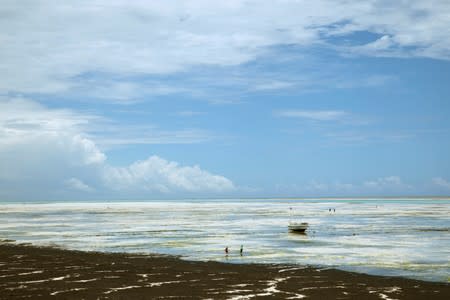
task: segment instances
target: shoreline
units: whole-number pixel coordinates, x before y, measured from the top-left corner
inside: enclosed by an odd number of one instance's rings
[[[87,252],[4,242],[0,246],[0,299],[17,299],[27,297],[34,299],[150,299],[154,298],[237,299],[267,298],[290,299],[450,299],[450,283],[423,281],[398,277],[377,276],[350,272],[333,269],[323,269],[307,266],[287,264],[237,264],[209,261],[205,262],[187,261],[174,256],[156,254],[152,255],[119,253]]]

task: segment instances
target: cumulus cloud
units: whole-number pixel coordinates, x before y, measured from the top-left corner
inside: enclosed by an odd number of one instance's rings
[[[77,113],[69,110],[50,109],[30,100],[16,99],[0,102],[0,173],[0,183],[1,195],[10,199],[51,199],[55,198],[62,199],[68,195],[77,195],[88,192],[95,197],[96,192],[112,197],[117,190],[135,191],[134,196],[145,197],[150,192],[181,196],[185,193],[202,194],[227,192],[234,189],[233,183],[225,177],[213,174],[196,166],[181,166],[177,163],[168,161],[156,156],[152,156],[146,160],[136,162],[126,167],[117,167],[108,163],[107,156],[84,130],[91,126],[96,117]]]
[[[0,184],[4,190],[14,186],[22,186],[21,192],[25,193],[36,188],[36,193],[54,190],[63,184],[67,174],[76,173],[82,174],[86,177],[90,177],[97,172],[98,167],[104,163],[106,156],[90,139],[83,135],[81,129],[92,121],[94,117],[86,115],[82,116],[67,110],[56,109],[50,110],[37,103],[23,99],[1,99],[0,106],[0,166]]]
[[[305,47],[316,45],[327,45],[344,54],[429,57],[441,59],[450,59],[450,34],[448,30],[448,18],[450,7],[446,0],[419,1],[332,1],[328,0],[308,1],[294,1],[280,0],[268,2],[236,0],[220,2],[202,1],[106,1],[102,0],[69,2],[41,1],[24,1],[5,0],[0,7],[0,75],[0,92],[59,93],[83,87],[92,79],[87,75],[97,72],[121,77],[125,74],[164,74],[182,71],[194,66],[234,66],[254,60],[279,45],[294,45]],[[364,44],[334,45],[332,37],[344,36],[351,41],[351,34],[367,31],[376,37]],[[123,85],[114,85],[116,97],[128,99],[136,96],[136,87],[133,83],[127,84],[125,80]],[[262,88],[278,88],[281,83],[272,83]],[[162,94],[168,90],[163,87]],[[97,91],[102,95],[106,91]]]
[[[104,174],[107,184],[117,190],[142,190],[157,191],[165,193],[172,191],[202,192],[206,191],[215,192],[223,192],[230,191],[234,189],[233,183],[228,179],[222,176],[212,174],[204,170],[197,166],[181,166],[177,163],[168,161],[157,156],[152,156],[145,160],[136,162],[125,168],[108,168]]]
[[[75,178],[71,178],[65,181],[65,182],[69,188],[70,188],[81,191],[88,192],[92,191],[93,189],[88,185],[79,179]]]

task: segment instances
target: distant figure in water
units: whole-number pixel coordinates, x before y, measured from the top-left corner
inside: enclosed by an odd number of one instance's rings
[[[329,208],[329,212],[331,212],[331,208]]]
[[[240,255],[243,256],[243,245],[241,245],[240,250]]]
[[[335,208],[334,210],[333,208],[333,212],[336,212]]]
[[[224,251],[225,251],[225,254],[228,255],[229,251],[228,246],[227,246]]]

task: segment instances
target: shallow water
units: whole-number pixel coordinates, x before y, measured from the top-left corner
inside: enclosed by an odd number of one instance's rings
[[[96,203],[0,204],[0,239],[11,239],[20,242],[30,242],[37,245],[57,245],[71,249],[116,252],[162,253],[180,255],[187,259],[226,261],[238,263],[294,263],[337,268],[379,275],[395,275],[426,280],[448,282],[450,274],[450,200],[427,200],[227,200],[122,202]],[[311,224],[306,235],[288,233],[287,226],[289,220],[307,222]],[[228,245],[231,253],[226,257],[223,250]],[[239,255],[240,244],[244,246],[244,257]]]

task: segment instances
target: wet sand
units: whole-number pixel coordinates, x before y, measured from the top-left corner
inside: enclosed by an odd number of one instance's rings
[[[330,269],[320,269],[295,265],[232,264],[213,262],[189,262],[172,256],[121,254],[73,251],[51,248],[3,243],[0,246],[0,299],[178,299],[182,298],[211,299],[336,299],[450,299],[450,284],[426,282],[394,277],[373,276]]]

